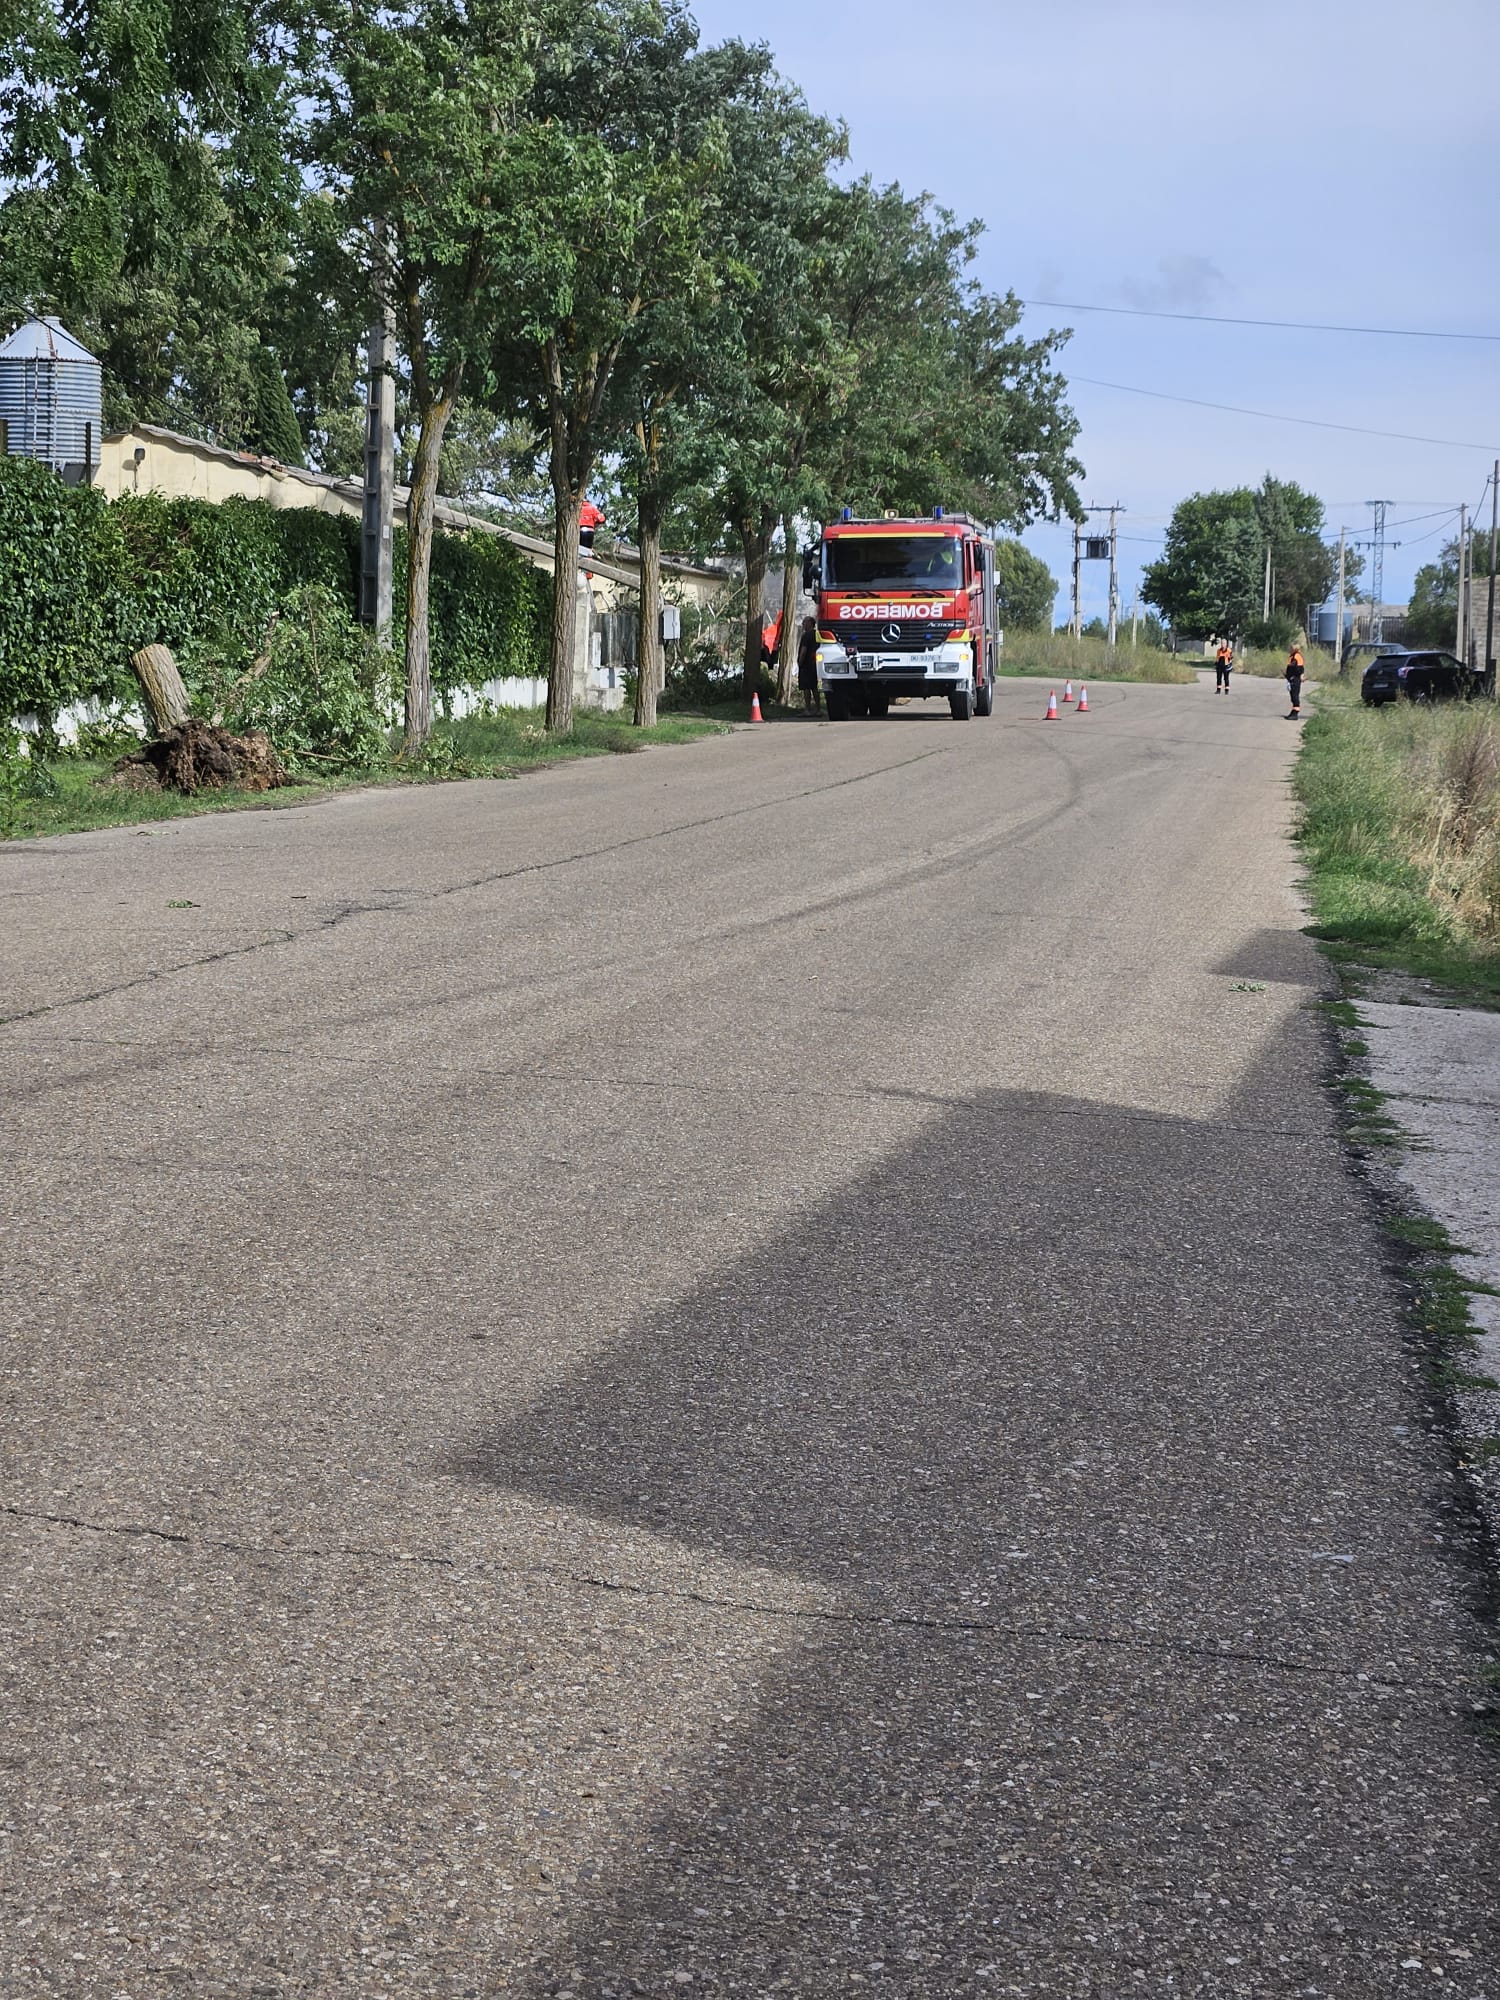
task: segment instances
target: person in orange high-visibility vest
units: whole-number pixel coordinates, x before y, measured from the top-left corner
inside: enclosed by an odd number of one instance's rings
[[[1229,692],[1229,678],[1233,668],[1234,660],[1231,641],[1222,641],[1216,654],[1216,694]]]
[[[1294,643],[1290,650],[1284,674],[1289,689],[1290,707],[1288,719],[1299,719],[1301,687],[1305,669],[1304,659],[1300,647]]]

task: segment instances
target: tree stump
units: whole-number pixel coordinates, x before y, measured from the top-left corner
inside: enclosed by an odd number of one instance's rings
[[[154,736],[166,737],[182,727],[189,719],[190,707],[185,687],[171,651],[164,645],[150,644],[132,656],[130,663],[139,683]]]

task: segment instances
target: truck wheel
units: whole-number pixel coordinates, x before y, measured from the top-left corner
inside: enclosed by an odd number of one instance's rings
[[[847,690],[829,685],[825,687],[825,702],[827,717],[830,722],[841,722],[847,720],[849,715],[849,698]]]
[[[992,680],[988,680],[976,691],[975,702],[975,713],[981,717],[988,717],[992,714],[994,689]]]
[[[972,687],[965,687],[950,694],[950,710],[952,719],[966,721],[970,719],[974,711],[974,692]]]

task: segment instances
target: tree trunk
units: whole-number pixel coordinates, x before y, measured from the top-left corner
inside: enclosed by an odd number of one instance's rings
[[[661,554],[662,510],[657,492],[643,481],[638,493],[637,520],[640,563],[639,621],[637,651],[637,682],[634,719],[636,726],[653,727],[657,719],[657,703],[664,681],[661,629]]]
[[[455,395],[445,394],[433,399],[424,409],[408,504],[408,566],[405,647],[405,753],[421,750],[431,734],[432,716],[429,614],[431,557],[441,449],[446,426],[455,404]]]
[[[130,663],[139,683],[153,735],[161,738],[181,727],[188,719],[190,711],[188,696],[171,651],[162,644],[150,644],[132,656]]]
[[[744,654],[744,685],[746,694],[754,692],[758,684],[764,635],[764,594],[774,516],[763,515],[757,520],[747,516],[740,521],[740,531],[746,566],[747,597]]]
[[[795,522],[792,515],[783,515],[784,563],[782,598],[782,620],[777,660],[777,699],[784,707],[792,704],[798,642],[797,609],[800,591],[799,554]]]
[[[569,491],[565,471],[554,477],[555,514],[552,630],[545,727],[549,735],[568,736],[573,730],[575,653],[577,622],[580,517],[584,493]]]

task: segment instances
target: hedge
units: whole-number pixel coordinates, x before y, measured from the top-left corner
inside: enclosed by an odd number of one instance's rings
[[[190,684],[193,655],[239,656],[254,649],[276,609],[307,584],[327,585],[353,611],[356,605],[360,524],[355,518],[234,498],[220,504],[141,493],[107,503],[95,489],[66,487],[49,469],[25,458],[0,457],[0,722],[34,714],[47,726],[60,710],[84,699],[131,703],[137,696],[128,656],[146,642],[166,643],[182,656]],[[435,536],[431,598],[433,681],[440,702],[457,687],[545,672],[551,583],[501,538],[473,531]],[[406,533],[396,532],[397,649],[402,645]]]

